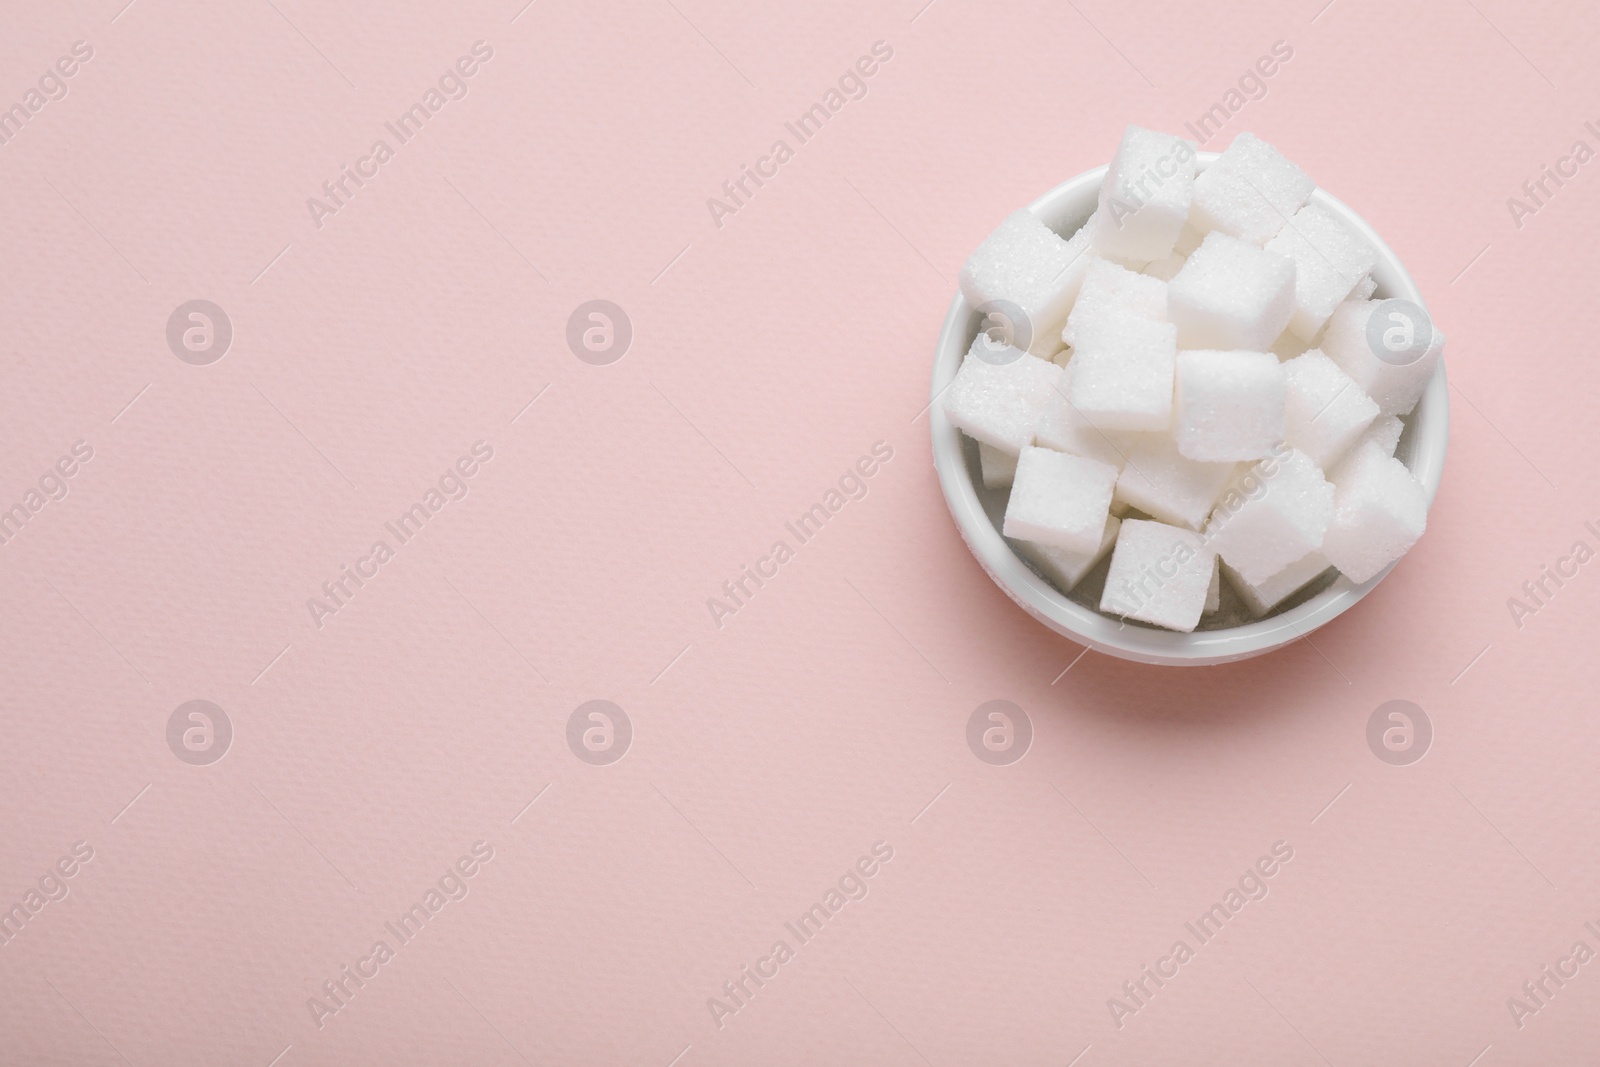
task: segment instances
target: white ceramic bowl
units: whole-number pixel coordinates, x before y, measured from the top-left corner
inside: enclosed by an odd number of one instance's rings
[[[1206,619],[1194,633],[1178,633],[1102,614],[1094,606],[1104,582],[1105,560],[1070,594],[1063,594],[1012,551],[1000,531],[1007,490],[986,490],[982,485],[976,446],[945,418],[937,397],[953,379],[979,328],[980,318],[958,292],[947,314],[934,359],[930,421],[934,460],[948,506],[969,548],[996,584],[1029,613],[1055,631],[1106,654],[1141,662],[1169,665],[1210,665],[1248,658],[1279,648],[1317,629],[1356,603],[1390,572],[1393,566],[1359,586],[1331,570],[1265,617],[1246,621],[1224,580],[1225,610]],[[1407,423],[1396,454],[1420,479],[1431,507],[1440,481],[1448,438],[1449,402],[1443,360]],[[1071,236],[1094,211],[1106,166],[1073,177],[1028,206],[1033,213],[1058,233]],[[1318,187],[1311,199],[1344,219],[1377,247],[1376,298],[1404,298],[1426,308],[1422,295],[1394,252],[1357,213]],[[1199,153],[1197,165],[1201,171],[1217,158],[1216,153]]]

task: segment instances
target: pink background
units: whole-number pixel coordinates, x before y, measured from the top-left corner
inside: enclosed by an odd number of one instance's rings
[[[347,3],[8,2],[0,99],[8,107],[80,39],[94,54],[1,151],[6,375],[0,402],[0,505],[16,504],[81,439],[94,455],[1,551],[0,905],[10,908],[79,840],[95,853],[0,951],[0,1060],[7,1064],[1058,1064],[1577,1064],[1600,1043],[1600,962],[1591,962],[1519,1029],[1505,1002],[1600,923],[1594,655],[1600,562],[1584,568],[1519,629],[1505,602],[1600,520],[1594,410],[1600,163],[1590,163],[1519,229],[1505,201],[1591,131],[1600,14],[1570,1],[983,4],[967,0],[758,5],[703,0]],[[1281,39],[1294,55],[1208,146],[1252,129],[1372,221],[1404,259],[1448,334],[1454,440],[1427,536],[1379,590],[1309,641],[1239,666],[1179,672],[1089,655],[1023,616],[981,573],[948,518],[929,459],[925,405],[932,347],[963,257],[1008,211],[1109,156],[1128,121],[1180,132]],[[879,440],[894,450],[868,487],[719,630],[705,604]],[[480,440],[494,457],[339,613],[315,625],[305,604]],[[705,204],[880,39],[894,56],[737,214],[715,226]],[[314,225],[306,204],[480,39],[493,59],[336,214]],[[1279,840],[1294,859],[1136,1014],[1115,1025],[1107,1004]],[[319,1028],[307,1004],[479,840],[495,850],[467,887]],[[1434,722],[1433,750],[1410,767],[1381,763],[1364,740],[1368,715],[1388,699],[1415,700]],[[1036,736],[1020,763],[990,767],[966,747],[967,716],[991,698],[1022,705]],[[567,350],[567,316],[597,297],[625,308],[635,339],[619,363],[592,367]],[[591,767],[566,745],[568,715],[597,697],[625,708],[635,735],[621,762]],[[219,763],[181,763],[164,739],[172,710],[199,697],[225,708],[235,736]],[[235,335],[221,361],[193,367],[167,348],[167,317],[195,297],[224,307]],[[809,945],[785,929],[880,840],[894,855]],[[797,951],[738,1013],[715,1022],[706,1003],[783,938]]]

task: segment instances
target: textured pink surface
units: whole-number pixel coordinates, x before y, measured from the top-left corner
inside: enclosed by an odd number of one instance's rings
[[[0,1060],[7,1064],[1066,1064],[1580,1064],[1600,1042],[1600,962],[1561,964],[1579,941],[1600,952],[1595,639],[1600,563],[1585,564],[1519,625],[1506,601],[1581,541],[1600,549],[1600,475],[1593,464],[1599,163],[1590,162],[1518,221],[1506,201],[1581,140],[1600,150],[1595,11],[1576,3],[1008,4],[947,0],[789,7],[697,1],[436,3],[98,1],[7,6],[0,102],[17,101],[82,40],[93,52],[0,149],[5,204],[0,504],[64,488],[1,546],[0,903],[24,907],[0,948]],[[929,460],[924,406],[931,349],[963,255],[1008,211],[1109,156],[1128,121],[1181,132],[1281,40],[1294,52],[1207,148],[1253,129],[1371,220],[1408,263],[1446,332],[1455,419],[1449,467],[1425,539],[1378,591],[1306,643],[1232,667],[1174,672],[1088,655],[1024,617],[978,570],[946,514]],[[1015,701],[1031,718],[1032,750],[1007,767],[980,762],[966,744],[968,715],[988,700]],[[1367,718],[1389,699],[1416,701],[1435,728],[1426,759],[1394,767],[1368,749]],[[567,317],[594,298],[625,308],[635,336],[620,362],[590,366],[567,349]],[[191,366],[167,347],[168,316],[194,298],[216,302],[234,327],[223,359]],[[195,698],[224,708],[234,735],[221,761],[191,766],[167,747],[168,717]],[[591,766],[568,747],[568,717],[593,698],[623,707],[634,733],[620,762]],[[893,55],[807,144],[785,129],[880,40]],[[1278,843],[1294,854],[1209,942],[1186,929]],[[806,544],[785,530],[878,443],[893,454]],[[423,527],[405,544],[386,530],[481,441],[493,450]],[[481,41],[492,53],[412,138],[386,130]],[[705,202],[783,138],[794,152],[719,228]],[[706,603],[782,538],[794,552],[719,628]],[[393,553],[319,628],[306,602],[383,539]],[[1193,954],[1119,1027],[1108,1002],[1182,940]],[[358,163],[377,173],[316,225],[306,201]],[[787,927],[841,882],[853,899],[805,943]],[[736,1013],[708,1008],[747,967],[777,970]],[[424,931],[402,944],[389,925],[443,884]],[[307,1006],[335,978],[352,990],[336,1013]]]

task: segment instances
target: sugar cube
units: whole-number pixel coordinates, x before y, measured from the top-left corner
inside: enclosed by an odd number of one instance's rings
[[[1174,277],[1186,262],[1187,256],[1175,253],[1165,258],[1149,263],[1144,269],[1144,274],[1169,282]]]
[[[1287,424],[1288,444],[1308,455],[1316,465],[1327,471],[1378,417],[1378,407],[1339,366],[1318,349],[1313,349],[1282,365],[1288,381]]]
[[[1265,615],[1277,605],[1327,571],[1331,564],[1320,551],[1312,551],[1259,583],[1251,583],[1224,561],[1221,565],[1231,584],[1255,616]]]
[[[1030,540],[1077,552],[1092,552],[1101,541],[1117,476],[1116,467],[1090,459],[1030,446],[1021,451],[1002,527],[1005,536]]]
[[[1174,254],[1186,257],[1199,247],[1206,233],[1196,228],[1192,223],[1186,223],[1174,247]]]
[[[1085,233],[1071,241],[1061,238],[1025,208],[1010,215],[967,259],[959,275],[960,288],[968,304],[976,309],[989,305],[1014,305],[1028,321],[1030,349],[1046,335],[1059,332],[1071,308],[1091,256],[1089,249],[1090,235]]]
[[[1194,144],[1174,136],[1130,125],[1109,167],[1100,192],[1094,245],[1102,254],[1128,260],[1151,262],[1169,256],[1189,216],[1196,165]]]
[[[1384,455],[1391,456],[1395,455],[1397,445],[1404,429],[1404,424],[1398,416],[1388,415],[1379,415],[1369,426],[1347,449],[1346,455],[1353,455],[1360,449],[1369,445],[1378,447]]]
[[[1068,364],[1063,380],[1058,385],[1035,426],[1035,443],[1041,446],[1101,461],[1121,470],[1135,439],[1140,435],[1133,432],[1099,428],[1070,401],[1070,383],[1075,371],[1075,364]]]
[[[1183,456],[1168,434],[1140,434],[1129,453],[1117,483],[1115,498],[1161,521],[1198,530],[1204,523],[1235,471],[1236,464],[1231,462],[1210,463],[1191,460]]]
[[[1193,461],[1230,462],[1263,459],[1286,438],[1286,372],[1272,353],[1254,351],[1185,350],[1176,355],[1175,391],[1172,433],[1180,453]]]
[[[1029,354],[1049,361],[1064,366],[1067,357],[1057,359],[1067,348],[1056,331],[1047,331],[1041,338],[1035,338],[1029,349]]]
[[[1026,540],[1017,540],[1012,543],[1020,556],[1033,563],[1061,592],[1067,592],[1076,586],[1111,548],[1117,536],[1121,521],[1117,516],[1109,516],[1099,546],[1090,553],[1075,552],[1054,546]]]
[[[1005,500],[1001,530],[1019,558],[1065,593],[1093,572],[1106,575],[1101,612],[1189,633],[1205,614],[1232,626],[1236,613],[1270,614],[1341,573],[1356,582],[1370,581],[1417,540],[1426,525],[1426,490],[1394,455],[1411,413],[1439,365],[1445,340],[1420,306],[1405,299],[1376,300],[1379,243],[1358,220],[1348,220],[1302,171],[1265,142],[1245,132],[1202,171],[1192,141],[1129,125],[1087,220],[1056,231],[1025,209],[1008,217],[966,261],[959,276],[963,298],[984,320],[954,380],[937,399],[950,423],[977,441],[976,468],[989,500]]]
[[[1288,447],[1242,471],[1226,489],[1204,532],[1209,546],[1249,582],[1260,583],[1307,553],[1321,548],[1334,512],[1334,488],[1308,456]]]
[[[1130,317],[1162,322],[1168,321],[1168,296],[1166,283],[1159,279],[1142,275],[1104,259],[1096,258],[1089,263],[1077,299],[1061,333],[1062,339],[1076,348],[1076,332],[1087,327],[1105,326]]]
[[[1215,556],[1195,532],[1154,521],[1127,519],[1121,523],[1100,605],[1100,610],[1186,633],[1194,629],[1204,610],[1215,569]]]
[[[999,357],[1010,361],[994,362],[981,331],[956,375],[941,397],[944,414],[953,424],[973,438],[1013,455],[1032,443],[1035,426],[1064,371],[1048,361],[1011,349]]]
[[[1168,314],[1177,327],[1181,347],[1266,351],[1287,326],[1295,308],[1295,265],[1292,260],[1222,233],[1210,233],[1167,286]]]
[[[1144,274],[1150,261],[1129,259],[1101,253],[1098,257],[1105,261],[1140,275]]]
[[[1282,254],[1296,262],[1295,307],[1288,325],[1289,330],[1308,342],[1320,331],[1335,307],[1348,298],[1359,282],[1369,275],[1377,260],[1377,250],[1365,237],[1323,207],[1310,202],[1289,218],[1281,231],[1265,244],[1266,251]]]
[[[1308,201],[1316,185],[1300,168],[1280,155],[1275,148],[1246,131],[1239,133],[1220,157],[1195,178],[1190,222],[1200,231],[1219,231],[1260,246],[1278,233],[1285,220]]]
[[[1176,350],[1174,325],[1130,318],[1084,330],[1079,336],[1072,363],[1073,371],[1067,384],[1070,403],[1096,426],[1104,430],[1165,430],[1171,422],[1173,402],[1173,380]]]
[[[1378,405],[1384,415],[1408,415],[1425,391],[1442,354],[1446,336],[1412,303],[1398,299],[1341,302],[1328,320],[1321,347]],[[1423,351],[1413,359],[1406,352]]]
[[[981,478],[984,486],[991,489],[1008,487],[1012,484],[1017,462],[1016,456],[979,441],[978,445],[980,461]]]
[[[1314,346],[1303,340],[1290,331],[1286,329],[1272,345],[1270,350],[1282,361],[1287,361],[1304,353]]]
[[[1322,553],[1353,583],[1367,582],[1409,549],[1425,531],[1427,502],[1423,487],[1401,461],[1385,455],[1376,446],[1367,446],[1345,460],[1336,472],[1333,517],[1322,545]]]

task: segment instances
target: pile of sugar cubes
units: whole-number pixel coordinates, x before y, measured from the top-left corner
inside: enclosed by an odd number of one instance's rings
[[[941,401],[947,419],[978,442],[983,483],[1009,490],[1002,530],[1015,549],[1065,594],[1111,552],[1100,611],[1186,633],[1219,608],[1224,576],[1251,615],[1262,616],[1333,567],[1356,583],[1368,581],[1410,548],[1424,531],[1428,503],[1423,487],[1393,452],[1440,358],[1445,337],[1424,317],[1408,363],[1380,357],[1369,339],[1377,250],[1340,217],[1310,201],[1315,185],[1297,166],[1252,134],[1242,133],[1198,176],[1193,143],[1132,125],[1125,134],[1100,191],[1098,209],[1076,233],[1064,239],[1024,209],[1007,218],[966,261],[959,282],[969,305],[990,314]]]

